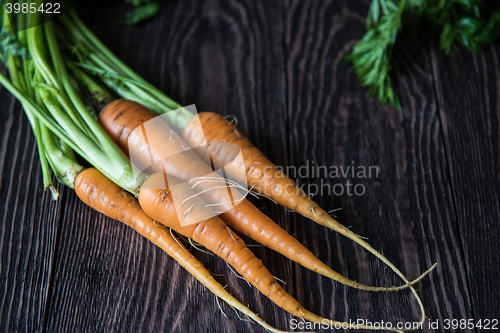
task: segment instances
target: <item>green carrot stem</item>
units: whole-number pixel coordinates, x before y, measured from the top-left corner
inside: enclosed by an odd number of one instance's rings
[[[142,81],[147,82],[143,79],[131,69],[110,51],[86,26],[76,13],[74,10],[69,13],[70,20],[66,17],[61,17],[61,21],[71,28],[71,31],[76,30],[80,31],[82,35],[89,41],[85,44],[88,44],[101,53],[108,59],[111,61],[111,64],[115,65],[119,71],[126,74],[130,77],[138,81]]]
[[[24,109],[27,110],[26,114],[32,128],[36,141],[39,158],[42,171],[42,178],[45,190],[50,189],[52,197],[55,201],[58,197],[58,193],[53,185],[49,166],[45,154],[45,147],[41,137],[39,121],[38,120],[29,109],[24,107],[24,103],[22,103]],[[9,53],[6,63],[13,85],[26,94],[29,94],[29,88],[28,79],[25,75],[24,67],[29,63],[26,60],[18,61],[17,57]],[[2,20],[2,28],[7,31],[11,31],[11,26],[7,20]],[[21,20],[17,20],[18,25],[23,22]],[[23,67],[19,69],[19,65]]]
[[[77,176],[84,168],[77,162],[72,150],[67,148],[69,147],[63,143],[58,144],[59,140],[47,127],[42,125],[41,129],[43,141],[45,145],[48,159],[51,166],[58,181],[74,189],[75,180]]]
[[[94,65],[90,59],[84,63],[77,63],[78,66],[97,76],[108,88],[112,90],[121,97],[137,102],[145,106],[156,114],[165,114],[171,125],[176,129],[182,131],[194,115],[188,110],[179,106],[175,113],[170,113],[174,108],[166,105],[153,96],[148,93],[148,87],[141,82],[125,77],[114,71],[97,58],[92,58],[100,63]]]
[[[83,154],[79,154],[117,184],[135,194],[139,187],[133,177],[131,166],[127,158],[123,155],[113,159],[110,151],[97,143],[89,139],[81,129],[72,122],[72,120],[55,100],[51,93],[42,87],[39,91],[47,108],[54,117],[67,131],[70,138],[77,146]],[[104,130],[100,129],[101,133]]]
[[[42,26],[36,26],[28,30],[27,39],[29,51],[36,67],[40,73],[43,79],[49,86],[53,86],[55,91],[59,92],[57,95],[59,102],[63,104],[66,110],[79,129],[87,132],[88,130],[84,124],[85,123],[81,117],[69,101],[66,95],[62,84],[56,74],[47,60],[47,55],[45,54],[46,48]]]
[[[63,89],[59,89],[59,94],[57,94],[58,99],[60,99],[61,104],[65,106],[67,110],[71,110],[72,115],[77,115],[76,118],[82,130],[95,141],[97,141],[95,126],[97,125],[88,111],[86,106],[81,99],[71,83],[56,40],[55,40],[53,28],[53,21],[44,24],[44,30],[47,43],[49,47],[49,51],[54,69],[55,67],[56,75],[60,81]],[[71,101],[72,105],[68,102]]]
[[[86,156],[84,152],[74,143],[66,132],[54,119],[50,114],[40,107],[37,103],[33,102],[30,98],[26,96],[14,86],[6,76],[0,73],[0,83],[13,95],[19,100],[27,112],[32,112],[43,122],[45,126],[49,127],[55,134],[62,138],[70,145],[72,149],[76,151],[85,158]]]
[[[71,20],[67,17],[61,16],[60,20],[74,38],[74,42],[84,44],[90,48],[94,57],[98,57],[115,71],[147,86],[149,92],[156,98],[173,109],[177,109],[182,106],[175,102],[164,94],[158,89],[145,80],[131,69],[107,48],[85,25],[78,16],[75,11],[71,11],[69,15]]]
[[[107,153],[112,163],[110,163],[118,168],[126,166],[129,167],[130,163],[128,159],[115,143],[105,132],[88,111],[86,106],[83,102],[79,95],[69,81],[69,75],[64,64],[63,59],[56,40],[52,22],[48,22],[45,24],[46,40],[47,40],[54,65],[58,71],[58,76],[60,77],[66,92],[73,104],[88,126],[93,134],[97,137],[98,143]],[[66,101],[62,100],[60,101],[64,103]]]
[[[155,100],[157,102],[151,103],[158,105],[152,108],[152,111],[159,114],[166,113],[170,111],[183,108],[180,104],[174,102],[164,95],[162,94],[168,100],[160,100],[155,92],[151,90],[151,85],[143,80],[137,80],[134,78],[129,78],[115,71],[113,67],[109,66],[101,57],[93,53],[88,54],[89,60],[95,63],[97,67],[102,69],[104,73],[104,76],[112,76],[119,79],[132,90],[139,87],[144,91],[140,95],[148,95],[147,99],[151,101]],[[178,126],[183,129],[187,123],[185,124],[179,124]],[[193,116],[191,113],[190,118]]]
[[[107,104],[115,99],[110,92],[88,76],[88,75],[72,62],[67,60],[66,64],[73,74],[76,79],[93,100],[104,107]]]
[[[72,85],[62,59],[55,37],[51,22],[44,24],[46,41],[49,47],[50,59],[54,66],[55,72],[51,68],[47,59],[40,59],[36,63],[45,73],[47,77],[57,77],[55,86],[49,82],[45,84],[39,83],[37,87],[47,108],[54,117],[56,121],[62,125],[68,135],[85,154],[89,162],[120,186],[135,194],[139,187],[133,175],[129,160],[98,124],[92,116]],[[40,27],[33,27],[28,35],[28,41],[29,49],[35,59],[41,55],[40,47],[42,46],[36,42],[42,39],[38,36],[41,34]],[[77,126],[80,118],[86,126]],[[88,131],[92,132],[91,136]]]
[[[39,156],[41,166],[42,170],[42,177],[44,186],[44,190],[50,189],[53,200],[58,200],[59,194],[53,184],[48,161],[46,155],[47,150],[46,144],[41,133],[41,127],[43,126],[45,128],[33,114],[33,113],[28,111],[26,114],[31,124],[32,129],[36,139]],[[26,110],[24,106],[22,107]]]
[[[54,134],[61,138],[74,150],[122,188],[136,194],[143,178],[135,178],[129,160],[97,123],[76,91],[74,81],[68,74],[62,58],[52,26],[53,22],[33,27],[25,33],[28,54],[33,65],[33,71],[29,68],[23,69],[19,76],[19,68],[24,63],[12,57],[9,61],[12,82],[4,75],[0,73],[0,83],[14,95],[21,103],[29,116],[39,142],[39,149],[46,149],[41,139],[41,129],[36,119],[40,121]],[[50,139],[50,133],[44,129],[44,137],[50,146],[49,161],[58,174],[71,174],[71,172],[65,172],[72,163],[59,162],[54,144]],[[27,94],[27,83],[33,86],[33,94]],[[41,151],[40,155],[43,162],[47,156],[45,151]],[[44,172],[44,179],[48,179],[49,172]],[[8,21],[2,20],[3,25],[7,25]]]
[[[89,59],[83,62],[79,56],[80,63],[84,66],[89,66],[89,62],[95,64],[94,69],[97,67],[102,82],[109,88],[122,97],[135,101],[142,104],[158,114],[166,113],[172,126],[182,131],[193,116],[193,114],[169,98],[156,88],[136,74],[108,49],[83,23],[74,12],[71,12],[71,20],[62,16],[60,20],[66,28],[73,40],[71,43],[78,45],[84,45],[88,48],[84,57]],[[112,76],[121,80],[123,85],[116,84],[116,81],[107,79],[103,76]],[[176,113],[169,114],[169,111],[180,109]],[[62,38],[67,42],[68,38]]]

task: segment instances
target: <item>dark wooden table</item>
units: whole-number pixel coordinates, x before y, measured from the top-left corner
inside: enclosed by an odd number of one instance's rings
[[[171,0],[157,18],[133,28],[120,23],[127,6],[114,4],[98,5],[80,11],[91,28],[110,48],[136,71],[184,105],[195,104],[200,109],[238,116],[240,128],[277,164],[283,166],[379,166],[378,178],[313,176],[300,178],[298,183],[325,189],[314,198],[326,209],[343,208],[336,213],[342,223],[364,237],[413,279],[437,261],[439,267],[418,285],[430,322],[439,321],[439,329],[430,329],[427,322],[423,331],[446,332],[445,319],[500,320],[500,243],[500,45],[487,46],[478,57],[460,48],[447,57],[438,50],[437,36],[425,31],[418,39],[407,34],[396,48],[395,72],[397,91],[405,108],[381,107],[377,100],[366,100],[366,91],[343,59],[363,33],[368,1],[337,0],[249,1],[202,0],[184,1]],[[264,332],[260,326],[242,320],[224,303],[220,311],[214,296],[163,252],[124,225],[103,217],[80,202],[72,190],[58,185],[61,197],[56,203],[44,192],[34,138],[20,105],[2,88],[0,94],[0,301],[0,332]],[[373,293],[350,289],[312,273],[264,247],[252,247],[274,275],[286,281],[286,290],[312,311],[336,320],[418,321],[418,307],[409,292]],[[349,278],[371,285],[398,285],[398,279],[378,261],[350,241],[262,198],[254,203],[314,252],[320,259]],[[192,250],[205,265],[238,299],[279,329],[290,330],[290,316],[235,276],[220,259]],[[346,186],[347,182],[365,189],[364,195],[333,195],[324,184]],[[481,329],[457,329],[476,333]]]

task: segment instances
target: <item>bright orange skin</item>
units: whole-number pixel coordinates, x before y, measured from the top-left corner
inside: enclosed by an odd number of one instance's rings
[[[211,275],[195,257],[181,245],[181,243],[173,237],[165,226],[156,222],[144,212],[136,198],[112,182],[96,169],[90,168],[81,172],[77,177],[75,183],[75,191],[79,198],[86,204],[97,211],[111,218],[119,221],[129,226],[163,250],[177,261],[187,270],[192,274],[213,292],[219,294],[223,288],[215,281]]]
[[[211,275],[192,254],[188,251],[173,237],[165,226],[156,222],[144,212],[139,203],[132,195],[115,184],[96,169],[90,168],[81,172],[77,177],[75,183],[75,191],[79,198],[86,204],[97,211],[111,218],[119,221],[129,226],[163,250],[177,261],[192,274],[209,288],[210,290],[219,292],[220,285],[216,286],[212,277],[212,285],[206,283]]]
[[[233,267],[250,283],[279,306],[297,316],[302,317],[301,305],[288,294],[284,290],[276,281],[260,260],[247,248],[245,244],[219,217],[215,216],[199,223],[191,224],[185,227],[181,226],[169,187],[163,174],[157,173],[148,178],[141,189],[139,196],[139,201],[145,212],[152,218],[159,221],[183,235],[194,240],[226,261]],[[190,201],[186,208],[194,204],[189,214],[185,214],[186,219],[195,218],[199,214],[210,209],[205,207],[205,203],[197,196]],[[183,183],[175,185],[182,187],[181,196],[175,199],[182,200],[193,194],[188,185]]]
[[[156,117],[152,112],[142,105],[131,101],[120,99],[110,103],[100,112],[99,122],[115,142],[126,152],[133,151],[146,166],[153,163],[148,169],[172,175],[187,182],[193,177],[202,177],[212,172],[208,150],[199,146],[203,143],[198,133],[190,132],[194,119],[189,123],[184,132],[184,136],[190,138],[193,149],[163,122],[144,123]],[[235,205],[225,205],[227,210],[220,216],[230,227],[309,269],[346,285],[369,291],[394,291],[408,288],[408,284],[395,287],[376,287],[363,285],[344,277],[327,266],[302,244],[259,210],[245,198]],[[246,148],[241,148],[245,162],[250,158],[255,158],[253,164],[260,163],[271,163],[227,120],[216,114],[204,112],[200,114],[200,120],[209,141],[213,139],[215,131],[210,129],[210,125],[219,130],[219,136]],[[237,163],[230,163],[239,152],[230,145],[214,145],[210,152],[215,166],[224,166],[228,175],[237,174]],[[226,188],[213,189],[221,183],[211,182],[197,184],[197,189],[208,190],[201,195],[205,201],[212,204],[228,201]],[[268,184],[278,180],[283,187],[288,186],[299,191],[297,186],[289,185],[294,182],[281,173],[283,177],[263,176],[257,179],[252,177],[261,167],[247,173],[250,184],[261,183]],[[290,197],[288,203],[297,201],[297,207],[302,207],[313,202],[301,191],[297,196],[286,196],[282,193],[281,197]],[[208,165],[198,155],[208,159]],[[276,169],[268,168],[279,172],[275,165],[271,164]]]
[[[148,128],[146,141],[141,126],[143,121],[151,120],[156,116],[145,107],[137,103],[125,100],[117,100],[107,105],[101,112],[99,116],[99,122],[111,137],[125,152],[129,152],[129,144],[133,145],[136,153],[143,154],[143,160],[150,162],[150,156],[154,156],[154,163],[151,169],[157,172],[163,172],[187,181],[193,177],[202,177],[212,172],[212,168],[199,158],[193,149],[184,150],[188,145],[174,132],[167,129],[164,124],[161,128]],[[278,252],[309,269],[351,286],[362,286],[340,275],[316,258],[313,253],[254,206],[249,200],[244,199],[233,208],[221,214],[221,218],[231,227],[260,243]],[[209,190],[202,194],[204,200],[211,203],[221,202],[223,195],[228,194],[225,189]],[[199,189],[210,189],[219,184],[209,182],[200,184]],[[136,126],[132,131],[128,126]],[[179,155],[183,155],[181,164],[180,161]],[[372,287],[367,287],[371,290],[376,290]],[[133,119],[136,114],[138,119]]]
[[[197,119],[193,118],[183,131],[183,138],[190,146],[197,147],[206,139],[206,143],[215,142],[224,142],[236,144],[241,150],[247,177],[248,186],[267,196],[279,204],[295,211],[315,221],[320,224],[333,227],[332,218],[302,191],[293,180],[288,177],[257,148],[250,141],[231,121],[218,114],[211,112],[200,112]],[[233,156],[222,149],[211,149],[210,156],[216,164],[225,165]],[[197,151],[206,162],[210,152],[206,149]],[[202,134],[197,127],[198,118],[203,130]],[[230,169],[227,174],[232,174]]]
[[[281,332],[268,325],[255,314],[240,303],[232,296],[215,280],[211,274],[170,232],[167,227],[155,221],[143,211],[136,198],[112,182],[96,169],[90,168],[81,172],[77,177],[75,183],[75,190],[79,198],[90,207],[109,217],[120,221],[129,226],[163,250],[212,292],[223,300],[252,318],[265,328],[274,332]]]
[[[205,214],[209,209],[199,196],[192,198],[193,193],[186,183],[176,182],[169,185],[164,174],[158,172],[147,179],[140,190],[139,199],[140,205],[149,216],[159,221],[183,235],[196,241],[226,261],[251,284],[277,305],[295,316],[314,322],[333,325],[342,323],[321,317],[307,310],[281,287],[260,260],[254,256],[241,239],[229,229],[227,225],[217,216],[207,219],[199,223],[186,226],[181,226],[172,196],[171,187],[176,186],[180,187],[176,200],[182,201],[189,197],[189,205],[184,206],[186,210],[180,214],[185,219],[195,219],[198,214]],[[351,325],[350,328],[359,329],[373,329],[368,327],[359,325]],[[393,329],[388,329],[395,331],[400,331]]]
[[[152,169],[163,173],[151,176],[146,182],[158,183],[165,180],[165,174],[172,175],[187,182],[194,177],[202,177],[212,172],[211,167],[204,163],[198,156],[200,149],[193,150],[173,131],[167,131],[163,128],[159,131],[148,131],[145,137],[141,121],[152,119],[155,115],[145,116],[150,110],[134,102],[118,100],[109,104],[100,112],[99,121],[113,139],[120,142],[125,152],[129,150],[126,144],[133,145],[134,152],[139,152],[146,163],[153,160]],[[312,270],[348,285],[365,290],[397,290],[408,287],[415,294],[423,312],[423,306],[415,290],[412,286],[418,279],[409,284],[405,276],[384,257],[356,235],[333,219],[306,196],[299,193],[296,198],[287,198],[277,201],[285,206],[295,202],[293,209],[307,216],[314,215],[317,223],[327,226],[359,243],[391,267],[407,284],[399,287],[392,288],[363,286],[338,274],[322,263],[307,249],[246,200],[241,201],[236,207],[225,212],[221,217],[234,228],[291,259]],[[168,202],[159,199],[166,193],[162,189],[142,187],[139,198],[141,205],[148,215],[167,224],[180,233],[192,238],[223,258],[229,258],[234,255],[234,250],[244,249],[244,257],[255,262],[248,255],[248,249],[238,244],[243,242],[219,219],[215,217],[210,219],[209,236],[205,236],[197,229],[200,224],[206,226],[205,221],[198,224],[181,227],[174,208],[165,208]],[[246,262],[234,261],[232,264],[235,269],[278,305],[293,314],[311,321],[334,324],[338,322],[325,319],[306,310],[292,297],[275,287],[276,283],[271,276],[259,276],[266,268],[257,264],[250,273],[246,271],[247,267]],[[199,190],[211,189],[201,195],[208,203],[219,203],[227,190],[212,190],[219,184],[206,182],[200,185]],[[249,149],[242,149],[245,167],[255,154],[263,161],[267,160],[257,148],[247,145]],[[276,177],[268,177],[264,171],[260,184],[264,184]],[[254,171],[246,169],[251,183]],[[139,120],[131,121],[137,111],[140,115]],[[215,165],[224,165],[225,159],[221,158]],[[279,179],[285,184],[292,184],[284,177]],[[124,128],[139,124],[139,129]],[[219,127],[231,128],[229,122]],[[367,327],[353,325],[352,328],[362,329]],[[128,106],[122,109],[118,108],[116,104]],[[191,146],[198,147],[196,142],[190,141]],[[228,252],[220,251],[227,247],[231,250]],[[206,142],[211,142],[209,134]],[[235,139],[235,143],[245,140]],[[178,163],[180,155],[183,163]],[[184,132],[189,131],[189,124]],[[243,135],[238,132],[237,137]],[[282,192],[282,196],[289,195]]]
[[[125,99],[118,99],[106,105],[100,113],[99,116],[99,122],[104,129],[118,145],[124,153],[128,155],[128,138],[131,132],[142,124],[156,117],[153,113],[139,104]]]

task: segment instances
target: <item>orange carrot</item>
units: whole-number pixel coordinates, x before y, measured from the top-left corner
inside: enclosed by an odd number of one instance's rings
[[[294,181],[287,176],[275,165],[237,129],[234,122],[218,114],[210,112],[202,112],[192,118],[183,131],[183,139],[192,147],[201,147],[195,150],[205,161],[210,161],[216,166],[227,165],[226,170],[229,177],[237,175],[236,171],[243,167],[246,172],[248,186],[267,196],[279,204],[301,214],[319,224],[327,227],[349,238],[362,246],[386,264],[408,284],[407,278],[386,258],[357,235],[334,219],[316,203],[307,196]],[[235,156],[240,150],[232,149],[230,145],[221,143],[231,143],[237,145],[241,150],[244,166],[234,164],[228,165],[228,162],[233,160]],[[434,268],[438,264],[434,264],[425,274]],[[416,292],[412,287],[412,291],[416,297]]]
[[[181,234],[196,241],[226,261],[250,283],[277,305],[293,315],[309,321],[335,326],[343,324],[352,329],[374,329],[370,327],[344,323],[323,318],[307,310],[281,287],[259,259],[247,248],[245,244],[221,219],[216,216],[202,199],[192,191],[191,187],[186,183],[169,175],[157,173],[152,175],[144,182],[139,194],[139,201],[141,206],[150,217],[161,222]],[[184,206],[174,204],[174,200],[178,202],[187,202]],[[191,222],[201,220],[202,222],[191,224]],[[400,331],[394,329],[384,328],[393,331]],[[212,218],[204,219],[210,214]],[[184,223],[180,222],[179,215]],[[173,197],[174,188],[176,193]]]
[[[269,331],[278,333],[283,332],[272,327],[265,322],[261,318],[239,302],[231,295],[217,282],[206,268],[169,232],[166,227],[154,221],[143,211],[135,198],[130,194],[115,184],[94,168],[83,170],[77,177],[75,183],[75,189],[79,198],[89,206],[107,216],[120,221],[133,228],[140,234],[162,249],[219,298],[220,298],[252,319]]]
[[[144,123],[156,117],[148,109],[137,103],[122,99],[110,103],[100,112],[99,121],[106,131],[125,153],[133,149],[134,153],[140,156],[145,165],[151,162],[153,171],[171,174],[186,181],[190,180],[194,177],[200,179],[211,173],[212,169],[199,158],[192,150],[185,150],[187,146],[178,135],[162,122],[154,123],[145,130]],[[429,271],[410,283],[396,287],[373,287],[357,283],[337,273],[318,259],[306,247],[280,227],[247,200],[243,199],[234,207],[227,207],[228,210],[221,215],[222,219],[231,227],[309,269],[346,285],[365,290],[374,291],[394,291],[409,287],[424,277]],[[214,180],[205,180],[196,183],[197,187],[201,189],[203,199],[212,204],[231,201],[228,197],[227,189]]]
[[[203,146],[205,141],[212,144],[210,152],[208,148],[197,150],[206,162],[210,157],[216,165],[225,165],[234,158],[236,152],[233,148],[230,152],[225,151],[229,145],[218,145],[213,143],[232,143],[240,147],[247,176],[248,185],[267,196],[279,204],[295,211],[319,223],[343,234],[348,231],[323,210],[301,190],[293,180],[288,177],[275,165],[236,128],[235,123],[218,114],[210,112],[203,112],[192,118],[183,132],[183,138],[190,146],[195,147]],[[235,174],[235,169],[227,168],[228,175]],[[201,128],[197,125],[201,123]]]

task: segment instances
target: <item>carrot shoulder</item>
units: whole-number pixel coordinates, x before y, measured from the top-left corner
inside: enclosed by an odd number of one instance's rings
[[[143,167],[152,164],[151,168],[157,172],[164,172],[189,182],[201,192],[204,200],[211,204],[217,205],[223,201],[226,210],[220,217],[231,227],[309,269],[346,285],[365,290],[374,291],[393,291],[406,288],[420,280],[427,272],[416,280],[398,287],[374,287],[361,284],[351,280],[339,274],[315,257],[313,253],[264,214],[246,199],[239,200],[233,205],[234,199],[229,198],[225,180],[221,179],[206,180],[206,176],[213,173],[212,168],[197,156],[193,149],[188,149],[188,145],[171,129],[162,121],[146,123],[156,117],[148,109],[137,103],[122,99],[110,103],[100,112],[99,121],[106,131],[118,144],[125,153],[131,150],[136,157],[135,162],[144,161]],[[226,165],[232,165],[227,161]]]
[[[84,203],[107,216],[120,221],[136,230],[140,234],[162,249],[213,293],[220,298],[252,319],[267,330],[278,333],[283,332],[272,327],[238,301],[230,294],[216,281],[208,270],[170,233],[168,228],[154,221],[143,211],[135,198],[130,194],[115,184],[94,168],[90,168],[81,172],[75,180],[75,189],[78,196]]]

